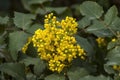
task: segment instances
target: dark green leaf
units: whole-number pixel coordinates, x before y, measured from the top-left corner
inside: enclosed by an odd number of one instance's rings
[[[50,0],[26,0],[29,2],[27,3],[31,5],[32,4],[41,4]]]
[[[77,41],[77,42],[88,54],[87,55],[89,56],[95,53],[95,51],[92,46],[88,41],[88,40],[77,35],[75,36]]]
[[[32,25],[28,30],[27,28],[27,32],[33,33],[38,29],[44,29],[43,25],[39,24],[36,24]]]
[[[35,16],[31,14],[27,14],[16,12],[15,13],[14,22],[17,27],[22,29],[25,30],[29,28],[31,23],[32,23],[32,19],[36,18],[35,17]]]
[[[14,60],[18,59],[17,58],[18,51],[21,50],[21,49],[26,42],[28,37],[28,34],[27,34],[22,31],[15,31],[17,32],[13,32],[9,34],[9,47],[10,53],[13,59]]]
[[[46,12],[50,12],[54,11],[58,14],[60,14],[64,12],[67,8],[68,7],[46,7],[45,10],[40,8],[37,9],[36,12],[37,13],[45,14]]]
[[[23,64],[17,63],[3,63],[5,64],[1,64],[0,67],[0,71],[7,73],[7,74],[12,76],[13,77],[17,80],[25,80],[26,76],[25,78],[25,71],[24,73],[25,69],[25,66]]]
[[[34,65],[34,71],[36,75],[40,75],[44,70],[46,66],[46,65],[43,61],[38,58],[34,58],[28,57],[26,58],[21,61],[20,62],[25,64],[26,66],[33,65]]]
[[[91,75],[85,77],[83,78],[78,79],[81,80],[112,80],[108,77],[102,76],[103,75],[97,76],[89,76]]]
[[[53,74],[51,75],[50,75],[46,77],[45,76],[45,80],[65,80],[65,77],[61,75],[57,74]]]
[[[83,16],[86,16],[90,18],[91,19],[100,18],[102,16],[103,12],[103,10],[101,6],[100,6],[95,2],[90,1],[87,1],[83,2],[80,6],[80,11]]]
[[[79,80],[80,78],[85,76],[89,74],[88,73],[85,69],[81,68],[76,67],[78,68],[76,68],[75,66],[73,70],[69,70],[68,72],[68,76],[69,80]]]

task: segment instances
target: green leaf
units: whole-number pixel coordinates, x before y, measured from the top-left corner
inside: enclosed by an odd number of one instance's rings
[[[87,17],[83,17],[82,19],[78,21],[78,25],[79,23],[78,28],[84,28],[88,26],[89,24],[90,26],[90,19]]]
[[[34,65],[34,71],[36,75],[40,75],[44,70],[46,68],[46,64],[41,60],[38,58],[34,58],[28,57],[26,58],[21,61],[20,62],[25,64],[26,66],[33,65]]]
[[[13,59],[13,60],[17,60],[18,51],[20,51],[23,46],[26,42],[28,37],[28,34],[27,34],[22,31],[15,31],[17,32],[13,32],[9,34],[9,47],[10,53]]]
[[[106,25],[109,25],[113,22],[111,21],[115,21],[114,20],[117,16],[118,15],[118,11],[116,7],[117,6],[112,6],[107,12],[105,15],[105,21]]]
[[[31,5],[34,4],[41,4],[50,0],[27,0],[29,2],[27,3]]]
[[[73,70],[69,70],[67,74],[68,74],[68,76],[69,80],[79,80],[80,78],[85,76],[89,74],[88,73],[85,69],[77,67],[77,69],[75,66]]]
[[[97,4],[98,3],[90,1],[87,1],[83,2],[80,6],[80,11],[83,16],[86,16],[90,18],[91,19],[100,18],[102,15],[104,11],[103,11],[102,7]]]
[[[87,76],[83,78],[79,79],[80,80],[112,80],[108,77],[102,76],[103,75],[97,76],[89,76],[91,75]]]
[[[61,75],[57,74],[53,74],[51,75],[50,75],[46,77],[45,76],[45,80],[65,80],[65,77]]]
[[[118,17],[116,17],[108,27],[110,27],[114,32],[119,31],[120,31],[120,18]]]
[[[27,73],[26,78],[27,76],[27,80],[36,80],[36,76],[35,75],[31,73]]]
[[[92,45],[88,42],[88,40],[84,38],[77,35],[75,35],[75,37],[77,41],[77,42],[88,54],[87,55],[89,56],[95,53],[95,50],[94,50]]]
[[[17,63],[3,63],[5,64],[1,64],[0,67],[0,71],[7,73],[7,74],[12,76],[13,77],[17,80],[25,80],[26,79],[25,74],[24,70],[25,72],[25,66],[23,64]]]
[[[1,16],[0,19],[0,24],[6,24],[8,22],[9,18],[7,15],[6,17],[2,18]]]
[[[32,19],[35,19],[35,15],[30,14],[26,14],[17,12],[15,12],[14,22],[17,27],[22,29],[25,30],[29,28],[32,22]]]
[[[105,65],[104,66],[105,71],[109,73],[115,73],[115,72],[112,67],[114,65],[120,65],[120,46],[116,46],[115,48],[111,50],[107,53],[107,58],[106,56],[107,61]]]
[[[117,57],[120,58],[120,46],[116,46],[115,48],[109,51],[107,55],[107,59],[112,60],[113,60],[114,56],[116,59]]]
[[[50,12],[54,11],[58,14],[62,14],[65,10],[66,12],[67,7],[45,7],[45,10],[40,8],[37,9],[36,12],[37,13],[45,14],[46,12]]]
[[[27,28],[27,32],[32,33],[33,33],[38,29],[44,29],[43,25],[39,24],[36,24],[32,25],[28,30]]]
[[[86,30],[87,32],[92,33],[97,36],[100,37],[108,37],[113,36],[112,32],[104,25],[104,22],[96,20],[94,20],[93,23],[93,25],[89,26]]]

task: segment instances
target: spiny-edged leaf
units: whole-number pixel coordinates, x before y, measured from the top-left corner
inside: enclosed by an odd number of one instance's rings
[[[112,6],[107,12],[105,15],[105,22],[107,25],[111,24],[113,20],[117,17],[118,13],[118,11],[116,7],[117,6]]]
[[[31,5],[32,4],[41,4],[50,0],[26,0],[29,2],[27,3]]]
[[[108,27],[110,27],[114,32],[119,31],[120,31],[120,18],[118,17],[116,17]]]
[[[67,72],[69,80],[76,80],[80,79],[80,78],[85,76],[89,74],[88,73],[85,69],[77,67],[78,68],[74,67],[74,69],[68,71],[68,74]]]
[[[37,9],[36,12],[37,13],[45,14],[47,12],[45,11],[50,12],[54,11],[58,14],[60,14],[64,12],[67,8],[68,7],[46,7],[45,10],[40,8]]]
[[[7,74],[12,76],[13,77],[17,80],[25,80],[26,79],[25,74],[24,70],[25,72],[25,66],[23,64],[17,63],[3,63],[5,64],[1,64],[0,67],[0,71],[7,73]]]
[[[17,59],[18,51],[21,50],[21,49],[26,42],[28,37],[28,34],[27,34],[22,31],[15,31],[17,32],[13,32],[9,34],[9,47],[10,53],[14,61],[15,60]]]
[[[98,76],[91,76],[89,75],[83,78],[78,79],[81,80],[112,80],[108,77],[106,77],[102,75]]]
[[[86,30],[87,32],[92,33],[97,36],[100,37],[108,37],[109,35],[109,37],[113,35],[111,31],[106,27],[108,26],[105,26],[104,22],[96,20],[94,20],[93,23],[93,25],[89,26]]]
[[[87,55],[89,56],[95,53],[95,51],[92,46],[88,41],[88,40],[84,38],[79,36],[80,35],[75,35],[75,37],[77,41],[77,42],[88,54]]]
[[[79,23],[78,28],[84,28],[88,26],[89,24],[90,26],[90,19],[87,17],[83,17],[82,19],[78,21],[78,25]]]
[[[8,22],[9,18],[7,15],[6,17],[2,18],[1,16],[0,19],[0,24],[6,24]]]
[[[44,29],[43,25],[39,24],[36,24],[32,25],[28,30],[27,28],[27,32],[32,33],[33,33],[38,29]]]
[[[46,77],[45,76],[45,80],[65,80],[65,77],[63,75],[57,74],[52,74],[50,75]]]
[[[31,23],[32,23],[32,19],[36,18],[34,17],[36,16],[31,14],[27,14],[16,12],[15,13],[14,22],[17,27],[22,29],[25,30],[29,28]]]
[[[90,18],[91,19],[100,18],[102,16],[103,12],[103,10],[101,6],[100,6],[95,2],[90,1],[87,1],[83,2],[80,6],[80,11],[83,16],[86,16]]]

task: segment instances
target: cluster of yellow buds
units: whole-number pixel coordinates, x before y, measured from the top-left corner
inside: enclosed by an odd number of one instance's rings
[[[70,17],[66,17],[66,19],[61,21],[57,21],[55,15],[54,17],[52,12],[51,14],[49,14],[45,16],[44,25],[45,29],[44,30],[40,29],[36,30],[34,36],[33,34],[32,40],[33,46],[37,48],[37,50],[39,57],[43,60],[47,61],[48,63],[49,69],[52,71],[60,72],[64,69],[63,68],[68,66],[73,59],[78,57],[78,55],[81,59],[85,59],[85,55],[86,55],[85,51],[79,46],[81,45],[78,45],[74,36],[73,36],[77,31],[77,25],[78,25],[74,18]]]
[[[99,36],[96,40],[98,44],[99,48],[100,47],[106,46],[106,42],[104,38],[100,37]]]
[[[113,65],[113,69],[117,71],[120,71],[120,65]]]
[[[26,53],[27,48],[28,50],[28,45],[31,43],[32,39],[33,38],[29,37],[26,44],[23,46],[22,51],[24,53]]]

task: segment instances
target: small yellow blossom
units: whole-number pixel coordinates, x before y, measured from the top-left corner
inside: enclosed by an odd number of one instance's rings
[[[106,46],[106,42],[104,38],[100,37],[99,36],[96,40],[98,44],[99,47]]]
[[[117,40],[114,38],[113,37],[112,42],[115,42]]]
[[[120,71],[120,66],[118,65],[113,65],[113,69],[119,71]]]

